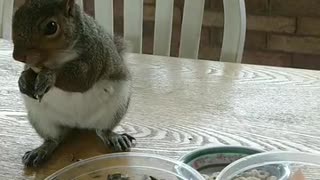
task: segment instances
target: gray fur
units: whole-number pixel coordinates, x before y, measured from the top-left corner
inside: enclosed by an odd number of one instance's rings
[[[109,34],[90,16],[82,12],[77,4],[75,7],[73,17],[68,17],[64,19],[65,23],[64,30],[65,44],[62,48],[67,48],[73,46],[72,49],[78,53],[79,58],[65,64],[60,68],[55,70],[57,73],[57,78],[55,86],[67,91],[78,92],[83,92],[89,89],[96,82],[102,78],[107,78],[118,80],[130,80],[130,73],[123,59],[123,55],[126,51],[126,45],[122,38],[117,36],[113,37]],[[27,48],[36,46],[37,37],[34,35],[42,33],[36,28],[32,28],[39,26],[38,21],[46,17],[64,13],[63,8],[64,4],[62,0],[31,0],[31,2],[24,5],[15,13],[13,21],[13,31],[16,35],[14,39],[15,49],[22,46]],[[26,13],[29,16],[26,18]]]
[[[63,42],[58,47],[49,50],[55,53],[72,51],[77,53],[75,59],[70,60],[59,66],[49,66],[44,63],[42,69],[35,75],[31,66],[26,65],[24,71],[21,75],[19,82],[20,91],[30,97],[35,98],[44,96],[48,88],[54,87],[69,93],[85,93],[94,87],[97,83],[106,81],[114,83],[131,82],[131,75],[124,61],[124,55],[127,49],[126,43],[121,37],[115,36],[113,37],[109,34],[91,17],[81,11],[77,4],[69,13],[66,8],[66,4],[74,0],[28,0],[21,8],[16,11],[13,20],[13,32],[14,52],[19,52],[28,51],[28,49],[41,49],[40,45],[42,32],[40,26],[41,22],[51,17],[57,16],[62,19],[63,32],[61,35]],[[64,138],[70,127],[65,127],[58,125],[43,128],[43,122],[35,115],[29,110],[29,120],[36,131],[44,140],[43,145],[25,154],[23,160],[26,165],[36,166],[48,159]],[[115,133],[110,133],[113,129],[123,118],[127,111],[130,101],[130,94],[126,102],[120,105],[118,110],[113,114],[112,125],[106,129],[100,129],[96,132],[109,132],[98,134],[103,141],[109,140],[113,142],[112,146],[115,150],[119,150],[123,149],[128,150],[131,146],[131,142],[126,144],[125,147],[114,147],[118,140],[120,143],[131,141],[134,139],[128,135],[118,135]],[[48,54],[40,56],[45,58],[50,59]]]

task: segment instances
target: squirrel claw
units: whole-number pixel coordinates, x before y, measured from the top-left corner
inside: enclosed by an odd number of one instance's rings
[[[46,162],[52,154],[57,147],[59,145],[55,142],[57,141],[50,140],[46,140],[43,145],[33,150],[26,152],[22,158],[22,161],[25,166],[30,167],[37,167]]]
[[[35,95],[39,101],[40,102],[41,102],[43,97],[50,89],[53,85],[55,81],[55,78],[53,73],[47,72],[40,72],[37,77],[35,83]]]
[[[47,155],[47,152],[45,150],[41,149],[34,149],[36,150],[26,152],[22,159],[24,164],[27,166],[31,166],[36,167],[43,163],[46,159]]]
[[[41,103],[43,96],[44,95],[39,95],[35,98],[40,102],[38,103]]]
[[[118,152],[124,152],[129,151],[132,146],[133,146],[133,142],[134,138],[133,137],[128,135],[128,134],[120,134],[118,135],[114,135],[109,138],[109,144],[112,149]]]
[[[135,138],[125,133],[126,134],[119,134],[109,131],[106,133],[98,129],[97,134],[101,139],[104,143],[105,145],[113,149],[114,151],[119,152],[125,152],[130,151],[131,148],[135,146],[135,143],[133,143],[137,140]]]

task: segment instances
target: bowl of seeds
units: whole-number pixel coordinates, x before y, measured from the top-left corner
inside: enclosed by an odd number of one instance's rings
[[[205,180],[202,175],[189,166],[179,161],[157,155],[152,154],[128,152],[123,153],[115,153],[94,157],[74,163],[60,170],[45,179],[47,180]]]

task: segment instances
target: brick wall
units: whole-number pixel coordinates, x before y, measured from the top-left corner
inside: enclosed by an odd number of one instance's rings
[[[320,69],[320,0],[246,0],[247,18],[247,32],[245,50],[243,60],[244,63],[303,68],[314,69]],[[222,42],[223,30],[223,0],[206,0],[205,12],[204,17],[199,56],[204,59],[218,60]],[[143,53],[152,53],[154,18],[154,6],[155,0],[145,0],[144,14]],[[171,53],[172,56],[177,56],[179,47],[180,28],[181,24],[183,8],[183,0],[175,0],[174,19]],[[121,35],[123,32],[123,23],[122,18],[123,8],[123,0],[115,0],[115,32]],[[89,0],[85,1],[85,11],[94,16],[93,0]],[[15,0],[19,2],[24,0]]]

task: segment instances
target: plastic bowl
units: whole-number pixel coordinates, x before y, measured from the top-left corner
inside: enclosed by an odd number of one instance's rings
[[[318,180],[320,176],[320,154],[314,154],[298,152],[265,152],[263,153],[257,154],[240,159],[234,162],[224,169],[218,176],[215,180],[232,180],[238,177],[246,172],[250,171],[253,169],[261,169],[272,166],[280,166],[285,165],[284,167],[287,169],[286,172],[290,172],[281,178],[277,178],[277,180]],[[304,176],[303,178],[300,176]]]
[[[255,154],[263,152],[262,150],[247,147],[235,146],[208,146],[210,147],[205,147],[188,153],[180,158],[179,160],[184,163],[187,164],[202,174],[210,175],[214,173],[219,172],[227,166],[233,162],[241,158],[245,157],[249,155]]]
[[[249,157],[252,155],[263,153],[265,151],[249,147],[237,146],[213,146],[209,147],[205,147],[191,152],[187,154],[180,158],[179,160],[197,170],[200,174],[210,176],[214,175],[217,176],[224,169],[234,162],[245,157]],[[268,172],[272,172],[275,176],[279,178],[283,178],[287,176],[289,170],[286,165],[280,164],[282,165],[272,165],[262,168]]]
[[[171,159],[156,155],[140,153],[135,153],[130,152],[126,153],[116,153],[94,157],[75,163],[64,168],[46,178],[46,180],[88,180],[92,179],[97,180],[107,180],[108,175],[121,174],[125,175],[135,180],[144,179],[146,176],[151,177],[158,179],[187,180],[204,180],[204,178],[195,170],[189,166],[179,161],[176,161]]]

